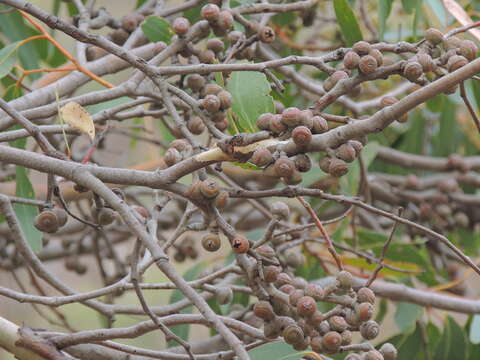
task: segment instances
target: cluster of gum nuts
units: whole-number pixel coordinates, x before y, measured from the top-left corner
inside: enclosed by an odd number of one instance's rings
[[[353,333],[358,332],[367,341],[376,338],[379,333],[379,324],[372,319],[374,313],[375,293],[369,288],[363,287],[356,290],[352,289],[353,277],[348,271],[342,271],[337,274],[335,283],[326,287],[314,284],[306,284],[300,281],[296,287],[288,274],[280,272],[279,268],[271,265],[264,269],[265,281],[270,282],[282,292],[288,296],[288,304],[282,301],[277,297],[272,297],[268,300],[260,300],[254,306],[253,311],[256,316],[264,321],[264,336],[269,339],[274,339],[280,336],[297,351],[304,351],[310,346],[313,351],[320,354],[333,354],[350,350]],[[360,347],[356,349],[366,349],[360,353],[349,353],[344,360],[395,360],[397,356],[397,350],[391,343],[385,343],[377,351],[372,346]],[[324,313],[320,312],[317,308],[317,303],[323,301],[337,304],[334,308]]]
[[[297,146],[299,150],[307,149],[312,140],[312,135],[326,132],[329,128],[326,119],[319,115],[315,115],[309,110],[302,110],[295,107],[291,107],[283,110],[282,114],[262,114],[257,120],[257,125],[259,129],[268,131],[282,139],[290,138]],[[258,166],[268,166],[272,163],[274,172],[278,177],[282,177],[286,179],[288,183],[297,184],[301,178],[298,173],[309,171],[311,167],[311,161],[307,154],[301,153],[292,158],[290,158],[283,154],[275,157],[268,149],[260,147],[255,150],[250,160],[253,163]],[[325,172],[335,177],[340,177],[344,175],[348,172],[348,168],[347,163],[354,161],[363,148],[363,144],[359,141],[355,140],[350,140],[329,152],[329,155],[321,159],[319,164],[321,169]]]

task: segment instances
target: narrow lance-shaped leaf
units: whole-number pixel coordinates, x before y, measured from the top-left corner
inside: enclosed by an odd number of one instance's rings
[[[344,38],[347,46],[351,46],[358,41],[363,40],[363,37],[361,31],[354,13],[347,0],[334,0],[334,10]]]
[[[38,209],[34,206],[16,203],[12,205],[19,222],[19,224],[22,229],[28,243],[34,252],[41,250],[42,244],[42,233],[35,228],[33,224],[34,220],[38,213]],[[26,168],[20,166],[16,166],[16,196],[19,197],[29,199],[35,199],[35,195],[33,187],[28,177]],[[21,139],[12,143],[12,145],[23,150],[26,144],[26,139]]]
[[[379,2],[379,32],[380,40],[383,40],[386,27],[386,22],[391,12],[393,0],[385,0]]]

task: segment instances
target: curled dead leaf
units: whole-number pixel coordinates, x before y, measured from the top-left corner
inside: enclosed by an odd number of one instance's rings
[[[69,102],[60,108],[60,115],[65,123],[82,132],[87,134],[93,142],[95,135],[95,128],[94,123],[92,118],[85,108],[76,102],[71,101],[73,102]]]

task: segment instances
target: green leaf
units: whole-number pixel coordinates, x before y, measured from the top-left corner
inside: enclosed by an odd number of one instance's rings
[[[199,272],[205,267],[205,263],[202,262],[195,265],[184,273],[183,277],[186,281],[190,281],[196,279]],[[174,326],[170,327],[173,333],[185,340],[188,340],[190,327],[188,324],[181,324],[183,325]],[[179,290],[174,290],[171,295],[169,303],[171,304],[181,300],[185,297]],[[190,306],[183,309],[180,313],[191,313],[193,307]],[[177,342],[171,339],[168,343],[168,347],[178,346]]]
[[[21,15],[16,11],[6,13],[4,14],[0,14],[0,32],[12,42],[24,40],[32,35],[32,30],[29,26],[25,24],[25,21]],[[33,43],[26,43],[19,48],[18,53],[22,66],[26,69],[35,69],[41,67],[39,64],[40,59]],[[32,74],[28,77],[34,79],[40,77],[41,73]],[[0,10],[6,9],[6,5],[0,5]]]
[[[282,341],[276,342],[266,344],[254,349],[249,352],[250,358],[253,360],[280,359],[283,359],[290,356],[298,353],[298,351],[294,350],[291,345],[289,345]]]
[[[379,32],[380,40],[383,40],[386,26],[386,22],[391,12],[391,11],[393,0],[384,0],[379,2]]]
[[[38,210],[36,206],[21,204],[13,204],[13,208],[18,219],[19,224],[22,229],[26,239],[33,251],[38,251],[42,249],[42,233],[33,226],[33,222],[38,213]],[[16,166],[15,171],[15,179],[16,185],[15,196],[27,199],[35,199],[35,193],[31,182],[27,174],[27,169],[22,166]],[[10,145],[20,149],[25,149],[28,140],[25,138],[11,142]]]
[[[414,0],[402,0],[402,6],[406,13],[411,14],[415,8],[417,3],[422,1]]]
[[[468,343],[467,336],[464,330],[457,323],[452,317],[448,316],[447,318],[448,326],[450,329],[451,336],[451,340],[450,353],[448,359],[451,360],[460,360],[468,358]]]
[[[350,195],[356,195],[360,181],[360,166],[358,160],[348,165],[349,169],[347,176],[342,177],[340,181],[342,191]],[[377,154],[379,145],[377,142],[373,141],[367,144],[362,151],[360,156],[361,156],[366,168],[366,170],[375,158]]]
[[[458,144],[458,126],[456,119],[456,105],[445,96],[439,121],[440,126],[437,134],[431,140],[433,145],[434,151],[433,155],[440,156],[447,156],[455,152]]]
[[[347,46],[351,46],[358,41],[363,40],[362,34],[354,13],[347,0],[334,0],[334,10],[344,38]]]
[[[228,80],[227,89],[232,94],[232,115],[237,127],[240,132],[254,132],[256,128],[256,120],[261,114],[269,112],[274,112],[274,104],[272,96],[270,96],[271,87],[266,77],[263,73],[247,71],[248,72],[234,72]]]
[[[452,336],[451,335],[451,330],[449,326],[445,326],[442,337],[440,340],[440,342],[436,352],[435,353],[434,360],[450,360],[449,355],[451,343]]]
[[[16,42],[3,47],[0,51],[0,79],[4,77],[8,74],[9,74],[15,64],[17,57],[16,57],[18,42]]]
[[[292,12],[285,12],[287,13],[282,13],[274,15],[271,19],[273,23],[282,27],[285,27],[295,22],[296,17],[294,13]]]
[[[169,22],[162,18],[158,16],[148,16],[142,24],[141,27],[146,37],[152,42],[157,42],[162,41],[169,44],[174,34]]]
[[[397,360],[407,360],[418,359],[418,354],[422,352],[422,339],[420,329],[419,327],[416,327],[415,331],[408,335],[403,334],[399,336],[394,338],[396,340],[388,340],[397,347],[398,352],[398,356]]]
[[[41,250],[42,246],[42,233],[33,226],[33,221],[39,212],[35,206],[15,203],[13,206],[21,227],[28,243],[34,252]],[[31,183],[28,177],[26,169],[20,166],[16,166],[16,196],[29,199],[35,199],[35,194]]]
[[[375,321],[380,324],[381,324],[383,320],[387,313],[388,309],[388,303],[386,299],[384,298],[382,298],[379,303],[377,315],[376,314]]]
[[[240,167],[244,169],[251,170],[260,171],[258,170],[263,170],[263,169],[251,163],[247,162],[248,163],[233,162],[232,164],[236,166]]]
[[[28,243],[34,252],[41,250],[42,246],[42,233],[33,226],[34,220],[38,213],[38,210],[36,206],[14,203],[13,208],[18,219],[19,223]],[[16,196],[28,199],[35,199],[35,195],[33,187],[28,177],[26,168],[20,166],[16,166]],[[26,138],[20,139],[11,143],[11,145],[20,149],[25,149],[26,143]]]
[[[471,342],[475,344],[479,344],[480,342],[480,315],[474,315],[473,318],[470,328],[469,334],[469,338]]]
[[[421,318],[423,312],[423,308],[419,305],[403,302],[399,302],[396,310],[395,317],[395,321],[397,325],[402,333],[408,333],[412,332],[415,328],[416,321]]]

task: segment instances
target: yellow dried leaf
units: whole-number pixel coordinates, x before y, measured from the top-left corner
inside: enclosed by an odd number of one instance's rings
[[[69,102],[60,108],[60,114],[63,119],[65,123],[82,132],[88,134],[93,142],[95,135],[95,128],[92,117],[90,115],[81,105],[76,102]]]

